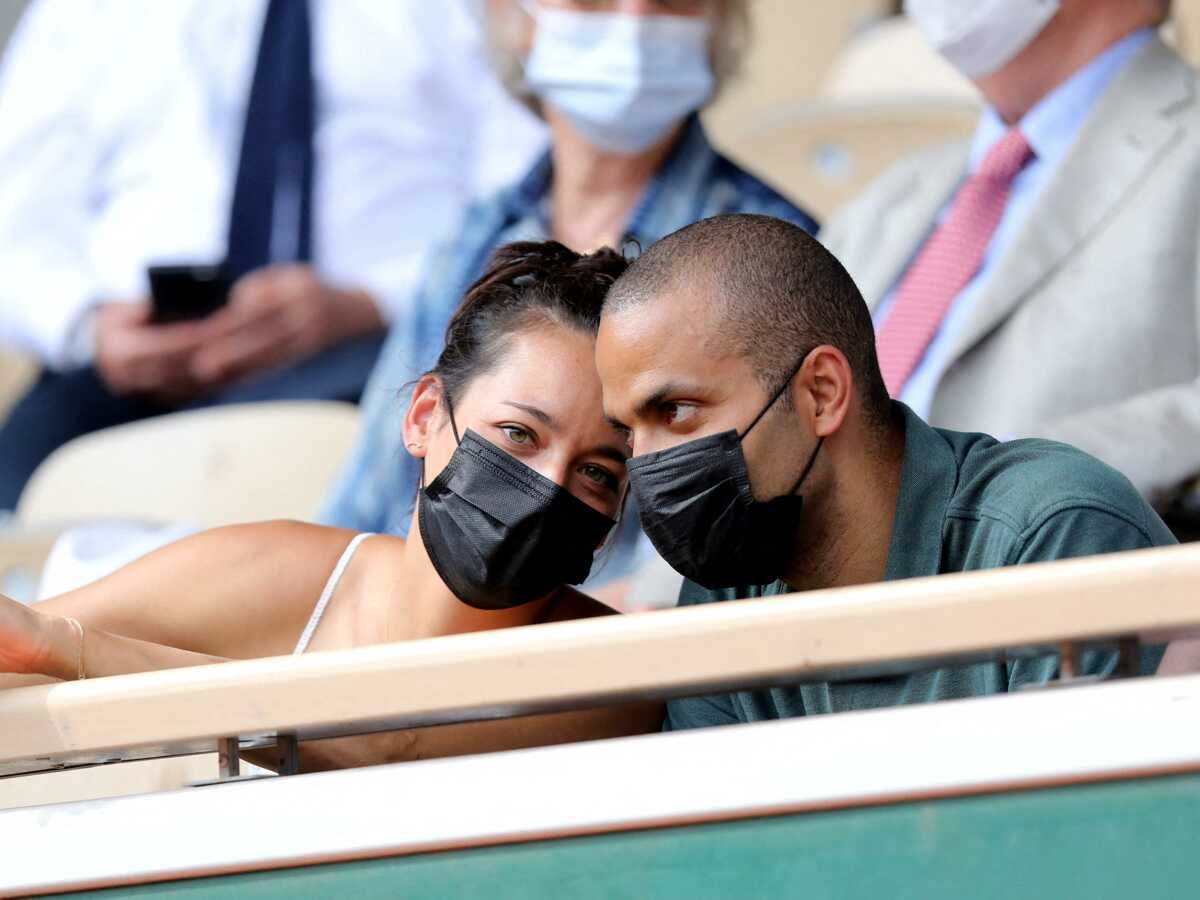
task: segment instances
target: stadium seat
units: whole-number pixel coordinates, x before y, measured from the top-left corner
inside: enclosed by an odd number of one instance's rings
[[[1200,65],[1200,0],[1174,0],[1172,8],[1172,20],[1163,30],[1163,37],[1193,66]]]
[[[822,99],[853,100],[881,100],[887,98],[903,100],[948,100],[977,104],[979,95],[974,86],[930,46],[907,16],[895,16],[878,22],[858,32],[848,41],[827,73],[820,89]]]
[[[721,96],[705,113],[705,124],[718,142],[743,131],[772,110],[787,109],[816,97],[827,71],[856,30],[885,14],[891,4],[883,0],[843,0],[837,3],[801,3],[794,0],[754,0],[749,4],[751,11],[751,43],[738,76],[729,83]]]
[[[23,602],[29,602],[35,599],[41,572],[54,545],[63,530],[58,527],[48,526],[25,528],[14,523],[0,529],[0,593]]]
[[[322,402],[275,402],[190,411],[108,429],[76,439],[56,451],[37,469],[18,505],[17,520],[26,527],[99,518],[126,518],[190,522],[206,527],[269,518],[312,519],[335,472],[349,450],[357,429],[358,410],[350,404]]]
[[[885,100],[876,102],[822,102],[802,105],[763,122],[760,126],[724,143],[722,149],[737,161],[750,168],[783,193],[805,206],[823,221],[897,160],[929,145],[970,135],[978,110],[972,102],[956,101],[905,102]]]
[[[4,419],[10,409],[31,384],[37,372],[37,364],[32,358],[6,348],[0,348],[0,422]]]

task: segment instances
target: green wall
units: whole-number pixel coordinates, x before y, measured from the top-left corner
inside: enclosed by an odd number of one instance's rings
[[[209,897],[273,898],[316,897],[596,898],[811,897],[832,898],[1121,898],[1200,897],[1200,774],[695,826],[615,834],[248,874],[97,892],[91,896],[193,900]]]

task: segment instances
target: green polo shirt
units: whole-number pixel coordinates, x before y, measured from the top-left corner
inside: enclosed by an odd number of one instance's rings
[[[933,429],[900,403],[903,416],[906,446],[884,580],[891,580],[1044,561],[1150,547],[1175,543],[1173,535],[1123,475],[1092,457],[1067,445],[1043,440],[997,441],[988,435]],[[767,690],[743,691],[669,701],[665,727],[671,730],[908,704],[1005,692],[1025,684],[1046,682],[1057,676],[1056,655],[1010,661],[955,666],[906,675],[834,682],[807,683]],[[783,582],[711,591],[689,581],[681,589],[680,606],[793,593]],[[1115,652],[1095,651],[1082,653],[1081,666],[1085,674],[1109,674],[1117,664]],[[1163,649],[1149,647],[1142,652],[1142,667],[1148,674],[1156,668]]]

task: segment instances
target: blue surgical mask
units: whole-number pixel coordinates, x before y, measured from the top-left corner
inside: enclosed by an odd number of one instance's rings
[[[536,10],[537,27],[532,50],[525,67],[526,86],[546,104],[568,119],[587,141],[604,151],[628,156],[644,151],[667,135],[685,116],[701,107],[711,95],[715,84],[709,60],[710,20],[703,18],[661,15],[641,16],[618,13],[583,12],[538,6]]]

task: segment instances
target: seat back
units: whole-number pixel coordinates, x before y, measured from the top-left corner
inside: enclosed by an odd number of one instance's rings
[[[929,145],[969,136],[974,126],[978,108],[969,102],[914,102],[884,101],[867,103],[830,101],[807,104],[769,120],[726,143],[721,149],[793,199],[824,221],[896,161]]]
[[[12,350],[6,347],[0,347],[0,423],[4,419],[7,413],[31,384],[36,376],[38,368],[37,362],[33,358]]]
[[[749,5],[751,17],[751,38],[740,72],[725,87],[722,94],[705,112],[704,121],[716,141],[743,130],[773,110],[791,108],[816,97],[828,69],[859,27],[886,12],[890,4],[884,0],[839,0],[835,2],[799,2],[795,0],[753,0]]]
[[[19,503],[17,517],[25,526],[103,517],[192,522],[206,527],[270,518],[311,519],[357,432],[358,412],[354,405],[329,402],[289,401],[222,407],[177,413],[96,432],[67,443],[48,458],[34,474]]]
[[[819,94],[824,99],[875,101],[886,99],[959,101],[966,103],[979,103],[979,93],[972,83],[939,54],[925,39],[907,16],[894,16],[875,23],[852,37],[846,44],[824,77]]]

